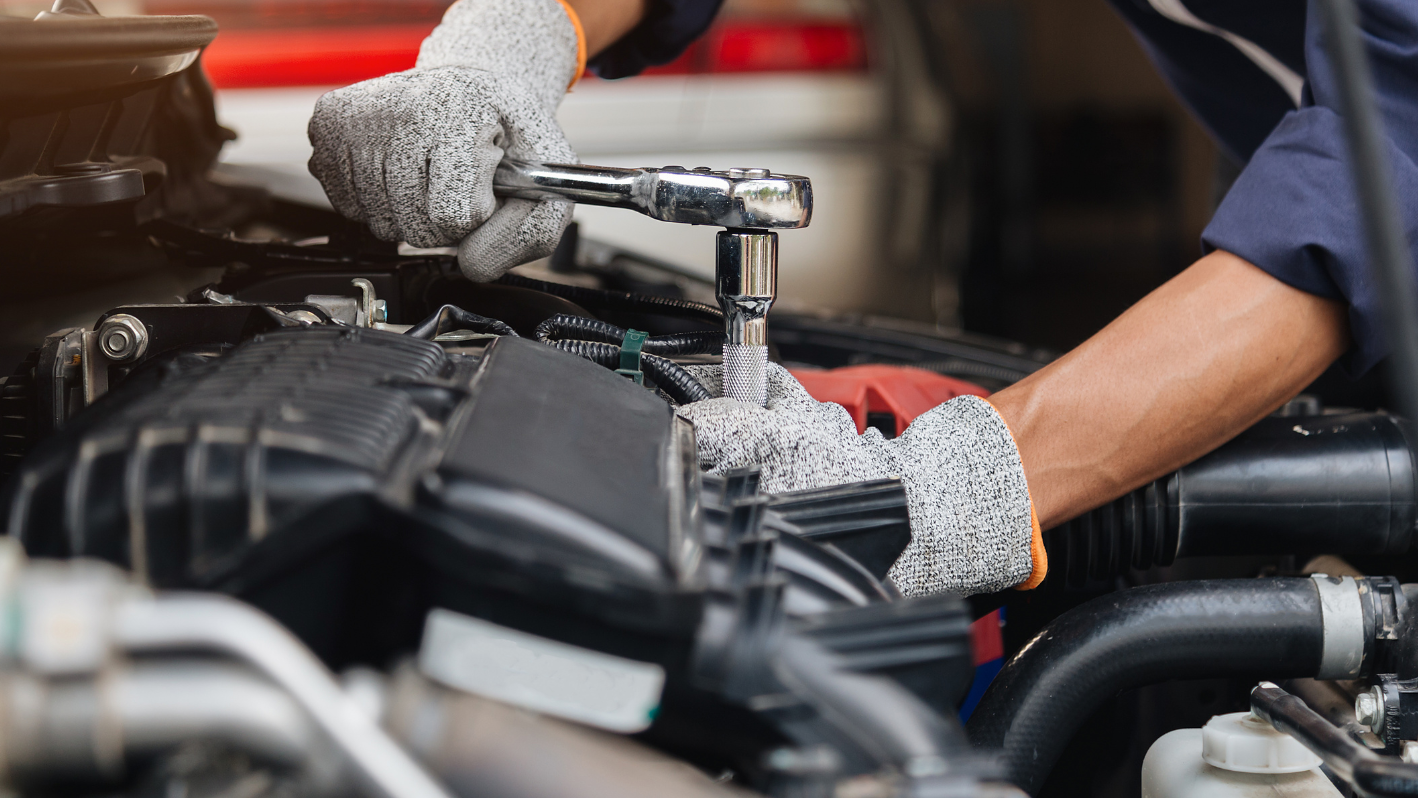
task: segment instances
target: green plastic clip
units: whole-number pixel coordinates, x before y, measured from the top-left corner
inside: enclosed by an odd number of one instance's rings
[[[643,345],[648,337],[647,332],[630,329],[626,333],[621,344],[620,367],[615,372],[632,380],[638,385],[644,385],[644,376],[641,370],[641,358]]]

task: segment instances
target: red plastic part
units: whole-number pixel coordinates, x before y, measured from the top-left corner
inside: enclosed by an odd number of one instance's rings
[[[435,20],[400,24],[294,27],[238,28],[224,30],[203,54],[203,67],[217,88],[241,88],[344,85],[413,67],[422,41],[434,29]],[[645,74],[682,74],[861,71],[867,67],[865,40],[860,27],[852,23],[773,20],[720,22],[675,62],[647,70]]]
[[[978,385],[913,367],[874,364],[838,368],[829,370],[795,370],[791,372],[816,400],[826,402],[835,402],[845,407],[855,422],[860,433],[866,431],[868,413],[890,413],[895,417],[897,433],[901,432],[919,415],[949,400],[962,395],[988,396],[990,392]]]
[[[842,404],[854,419],[859,432],[865,432],[868,413],[892,413],[899,434],[919,415],[949,400],[962,395],[988,396],[990,392],[978,385],[917,368],[887,365],[860,365],[827,370],[790,370],[816,400]],[[969,628],[974,666],[1002,658],[1004,654],[1000,612],[996,610],[974,621]]]
[[[344,85],[414,67],[421,41],[435,28],[433,23],[355,27],[266,29],[242,29],[223,31],[203,53],[203,66],[212,83],[219,88],[249,88]]]
[[[861,27],[853,22],[781,20],[726,20],[716,24],[681,56],[671,63],[647,69],[644,74],[709,74],[787,72],[860,72],[868,67],[865,39]]]
[[[970,626],[970,634],[972,647],[973,665],[978,666],[984,663],[1002,658],[1004,654],[1002,634],[1002,623],[1000,611],[996,609],[974,621]]]

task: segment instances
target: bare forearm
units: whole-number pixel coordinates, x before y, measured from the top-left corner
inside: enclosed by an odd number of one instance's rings
[[[1349,344],[1345,306],[1289,287],[1233,254],[1216,251],[1152,293],[1089,340],[1054,363],[990,398],[1014,433],[1041,526],[1049,528],[1161,476],[1220,445],[1292,397],[1337,358]]]
[[[586,40],[587,57],[594,57],[629,32],[643,19],[646,8],[646,0],[566,0],[579,17]]]

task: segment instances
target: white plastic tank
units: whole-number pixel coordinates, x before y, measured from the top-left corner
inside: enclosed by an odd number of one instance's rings
[[[1247,711],[1213,717],[1202,729],[1176,730],[1161,737],[1151,746],[1143,762],[1141,792],[1143,798],[1341,798],[1341,792],[1319,771],[1320,759],[1291,737],[1276,731],[1267,723]]]

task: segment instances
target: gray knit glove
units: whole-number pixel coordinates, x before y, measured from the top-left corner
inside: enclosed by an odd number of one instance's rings
[[[888,574],[906,597],[947,591],[960,594],[991,592],[1017,585],[1031,576],[1033,527],[1029,494],[1018,451],[1004,422],[990,404],[976,396],[959,396],[919,416],[900,436],[888,442],[874,427],[859,435],[849,413],[839,404],[818,402],[781,366],[769,363],[767,408],[722,397],[681,406],[678,412],[695,425],[701,467],[716,474],[755,464],[762,468],[761,485],[767,494],[893,477],[904,480],[913,540]],[[721,394],[721,366],[689,367],[713,394]]]
[[[505,155],[521,159],[572,164],[578,160],[555,121],[555,111],[579,67],[578,31],[557,0],[459,0],[423,44],[415,68],[349,86],[324,95],[317,104],[308,129],[314,152],[308,168],[322,183],[333,206],[345,216],[368,224],[376,236],[422,247],[448,246],[460,242],[458,260],[464,274],[477,282],[495,279],[514,266],[552,253],[571,215],[570,203],[494,199],[492,188],[494,168]]]

